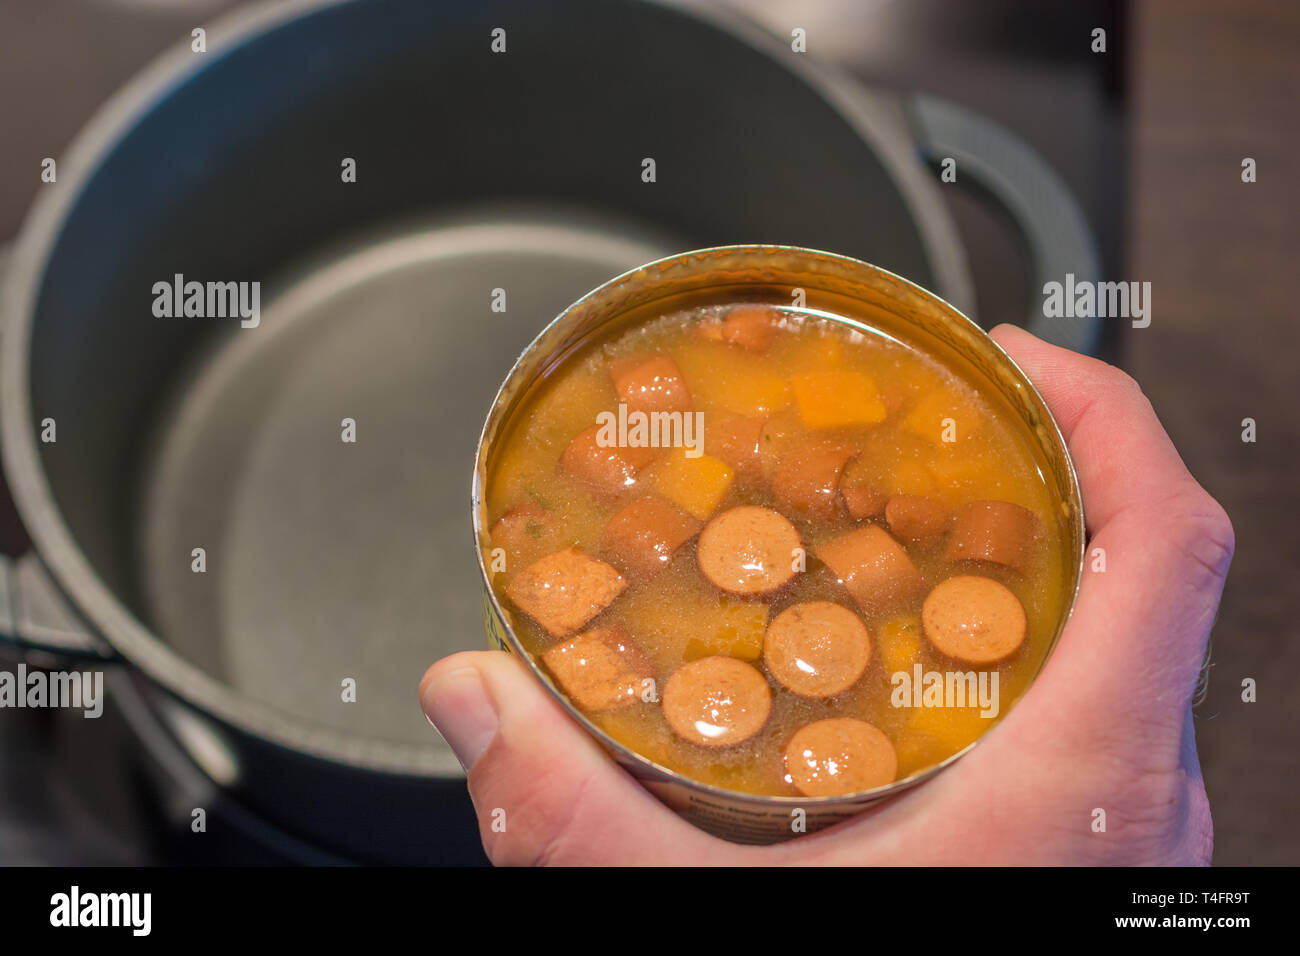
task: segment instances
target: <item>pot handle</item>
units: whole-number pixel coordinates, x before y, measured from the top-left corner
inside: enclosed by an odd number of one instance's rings
[[[1034,260],[1035,298],[1047,282],[1064,283],[1069,272],[1080,282],[1100,280],[1100,258],[1092,231],[1079,205],[1058,174],[1032,148],[997,123],[952,102],[925,94],[914,94],[907,110],[923,160],[936,169],[946,157],[956,159],[958,184],[973,183],[1006,210],[1026,238]],[[1099,344],[1100,319],[1048,318],[1037,305],[1032,308],[1023,326],[1042,339],[1076,351],[1094,355]]]
[[[117,655],[106,642],[94,635],[92,631],[68,604],[35,554],[29,553],[16,560],[0,554],[0,642],[18,646],[19,650],[42,652],[60,660],[83,660],[112,661]]]

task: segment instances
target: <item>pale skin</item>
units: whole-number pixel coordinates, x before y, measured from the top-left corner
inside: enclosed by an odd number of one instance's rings
[[[422,707],[465,764],[486,852],[496,864],[716,865],[1209,864],[1214,844],[1211,817],[1195,746],[1191,701],[1234,546],[1232,525],[1222,507],[1191,477],[1138,385],[1116,367],[1051,346],[1014,327],[1000,326],[992,334],[1039,388],[1069,443],[1085,502],[1089,550],[1106,549],[1106,573],[1086,569],[1073,616],[1047,666],[1027,694],[972,752],[923,785],[836,827],[771,847],[740,847],[705,834],[670,812],[612,761],[600,745],[567,716],[512,654],[467,651],[441,660],[427,671],[419,686]],[[1093,831],[1097,808],[1106,811],[1106,832]],[[504,810],[505,832],[492,828],[496,809]]]

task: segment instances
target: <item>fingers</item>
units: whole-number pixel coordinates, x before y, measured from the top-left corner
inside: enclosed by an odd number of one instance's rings
[[[420,682],[420,699],[426,714],[467,767],[470,792],[479,817],[481,835],[489,857],[498,865],[567,864],[632,864],[655,865],[720,862],[738,850],[705,834],[681,820],[622,770],[602,748],[548,696],[544,688],[513,655],[491,651],[459,653],[434,664]]]
[[[1191,476],[1137,383],[1115,366],[1048,344],[1016,326],[1002,325],[993,330],[992,337],[1009,353],[1038,389],[1059,424],[1073,456],[1083,495],[1090,529],[1099,529],[1124,509],[1158,502],[1180,495],[1204,494]]]
[[[1182,726],[1233,549],[1232,527],[1221,507],[1193,479],[1136,383],[1112,366],[1044,343],[1020,329],[1000,325],[993,334],[1039,389],[1066,437],[1079,479],[1091,536],[1075,613],[1033,696],[1069,712],[1094,715],[1069,728],[1066,733],[1094,741],[1111,726],[1117,735],[1140,735],[1150,744],[1147,755],[1155,768],[1177,767]]]

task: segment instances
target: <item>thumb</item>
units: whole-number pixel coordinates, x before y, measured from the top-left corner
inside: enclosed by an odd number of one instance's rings
[[[627,864],[656,865],[729,861],[739,849],[700,832],[673,813],[620,768],[584,729],[568,716],[515,656],[497,651],[459,653],[433,664],[420,682],[420,700],[425,713],[467,768],[468,780],[486,853],[497,865],[569,864]]]

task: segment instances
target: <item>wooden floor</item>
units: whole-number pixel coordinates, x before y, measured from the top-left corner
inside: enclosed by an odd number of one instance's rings
[[[1282,0],[1149,0],[1134,6],[1136,32],[1131,46],[1135,100],[1131,133],[1129,269],[1125,278],[1152,282],[1153,322],[1128,334],[1125,364],[1143,386],[1193,472],[1227,509],[1234,520],[1238,549],[1214,633],[1214,665],[1209,696],[1198,710],[1197,739],[1216,822],[1216,864],[1300,864],[1300,512],[1300,261],[1300,5]],[[1243,703],[1240,686],[1246,677],[1258,682],[1258,703]],[[1243,184],[1240,165],[1245,157],[1256,159],[1258,182]],[[1257,443],[1242,443],[1242,418],[1257,421]]]

